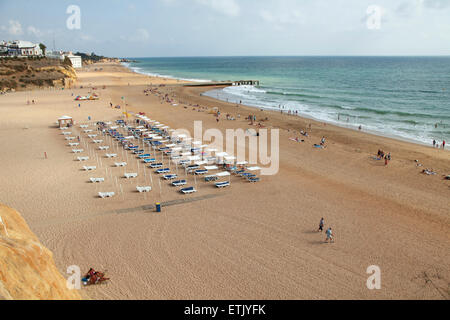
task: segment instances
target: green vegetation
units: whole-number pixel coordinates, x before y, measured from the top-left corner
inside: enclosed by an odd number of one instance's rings
[[[74,54],[77,56],[81,56],[82,60],[88,62],[88,61],[93,62],[98,62],[104,59],[107,59],[107,57],[101,56],[96,55],[94,52],[89,55],[85,53],[78,52]]]
[[[42,43],[40,43],[39,46],[42,51],[44,56],[45,56],[46,48],[46,46]]]

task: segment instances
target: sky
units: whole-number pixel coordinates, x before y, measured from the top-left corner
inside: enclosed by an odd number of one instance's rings
[[[450,0],[127,0],[0,0],[0,40],[26,40],[43,43],[50,49],[55,49],[97,53],[111,57],[242,56],[299,56],[320,55],[325,56],[348,55],[450,55]]]

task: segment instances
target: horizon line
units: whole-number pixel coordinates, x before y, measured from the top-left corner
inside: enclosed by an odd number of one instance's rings
[[[156,56],[122,57],[117,57],[120,59],[132,59],[153,58],[231,58],[254,57],[304,57],[359,57],[450,57],[450,53],[445,55],[203,55],[181,56]]]

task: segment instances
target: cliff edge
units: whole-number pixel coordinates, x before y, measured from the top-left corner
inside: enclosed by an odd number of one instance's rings
[[[55,265],[51,251],[43,246],[29,228],[25,221],[17,211],[0,204],[0,300],[79,300],[81,298],[78,292],[67,289],[65,278],[60,274]]]

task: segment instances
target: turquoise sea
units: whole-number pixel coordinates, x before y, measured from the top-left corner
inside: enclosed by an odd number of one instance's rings
[[[275,110],[289,110],[298,111],[299,115],[336,124],[345,127],[358,128],[361,124],[366,131],[409,140],[430,145],[434,140],[450,142],[450,57],[192,57],[188,58],[129,58],[137,62],[124,64],[136,72],[151,75],[198,81],[241,80],[253,79],[262,81],[259,87],[247,86],[226,88],[222,90],[211,90],[207,95],[223,100],[233,102],[241,102],[246,105]]]

